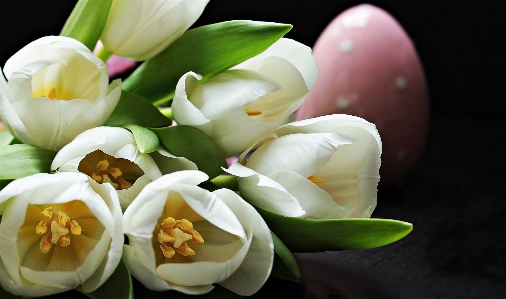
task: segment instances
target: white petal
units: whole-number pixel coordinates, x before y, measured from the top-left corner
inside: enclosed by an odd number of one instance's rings
[[[312,54],[311,48],[293,40],[285,38],[281,38],[269,48],[260,54],[234,67],[235,68],[258,70],[262,64],[263,59],[267,57],[280,57],[287,60],[296,67],[304,79],[307,89],[310,90],[315,84],[317,76],[317,67],[316,62]]]
[[[61,61],[56,52],[56,49],[65,48],[78,50],[89,51],[85,45],[72,38],[61,36],[46,36],[31,42],[16,53],[6,62],[4,69],[4,74],[9,81],[13,72],[35,62],[43,60],[48,61],[57,62]]]
[[[138,61],[147,59],[157,54],[165,48],[181,35],[195,22],[202,12],[209,0],[162,1],[158,0],[146,1],[134,1],[114,1],[111,7],[110,13],[105,27],[101,37],[106,49],[115,53],[116,55],[130,58]]]
[[[381,139],[375,125],[359,117],[350,115],[340,114],[334,114],[332,115],[327,115],[309,119],[293,122],[283,126],[276,130],[276,132],[279,136],[297,133],[334,132],[339,133],[346,137],[346,136],[350,135],[349,139],[354,140],[352,135],[346,133],[348,127],[358,127],[365,130],[375,138],[381,153],[382,145]]]
[[[247,234],[248,238],[251,242],[247,253],[239,268],[228,278],[219,284],[238,294],[244,296],[254,295],[263,285],[269,276],[272,268],[274,254],[272,237],[269,228],[263,219],[253,207],[247,203],[233,191],[226,189],[221,189],[214,191],[227,205],[235,214],[241,223]]]
[[[232,112],[243,109],[252,102],[268,93],[276,91],[282,88],[277,83],[268,77],[257,72],[242,70],[230,70],[222,73],[205,82],[198,85],[188,97],[194,106],[198,108],[206,118],[213,120],[224,116]]]
[[[211,133],[209,125],[209,119],[205,117],[202,113],[189,99],[194,89],[199,85],[198,81],[202,79],[202,76],[192,72],[188,72],[181,77],[177,83],[174,98],[171,105],[174,119],[178,124],[191,125],[197,127],[209,135]]]
[[[168,189],[172,184],[180,183],[196,185],[208,179],[208,177],[205,173],[195,170],[186,170],[164,175],[146,186],[133,201],[124,213],[123,220],[124,232],[139,238],[146,238],[151,240],[154,226],[161,214],[167,198],[168,193]]]
[[[296,198],[291,195],[282,185],[267,177],[257,173],[250,169],[236,162],[231,165],[226,171],[239,177],[238,182],[240,192],[243,198],[253,205],[272,212],[283,215],[293,217],[304,217],[306,213]]]
[[[197,170],[198,168],[195,163],[183,157],[178,157],[173,155],[166,150],[160,146],[155,152],[150,153],[150,155],[156,163],[162,174],[166,174],[182,170]]]
[[[314,133],[312,134],[293,134],[284,136],[270,141],[264,144],[254,151],[245,165],[263,175],[268,175],[279,170],[289,170],[300,174],[305,177],[312,175],[320,168],[328,162],[338,147],[351,142],[338,134],[330,133]]]
[[[269,177],[281,185],[291,194],[296,198],[307,213],[307,218],[324,219],[328,219],[345,218],[352,213],[352,209],[348,207],[344,207],[337,204],[329,194],[310,181],[305,177],[290,171],[282,170],[271,174]]]
[[[340,147],[336,152],[328,164],[323,167],[316,172],[315,176],[322,178],[326,181],[320,186],[335,199],[334,200],[342,206],[354,205],[355,209],[349,217],[369,217],[376,205],[377,186],[379,179],[380,157],[380,148],[377,146],[377,142],[373,135],[359,127],[353,127],[349,126],[341,129],[350,137],[356,140],[351,144]]]

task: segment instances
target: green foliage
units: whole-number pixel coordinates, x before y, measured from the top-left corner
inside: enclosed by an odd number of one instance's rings
[[[133,124],[144,127],[162,127],[171,125],[172,121],[161,113],[159,109],[146,99],[142,97],[124,90],[122,91],[120,99],[115,109],[105,124],[107,126],[122,126],[130,124]]]
[[[301,277],[299,268],[297,263],[291,252],[275,234],[271,232],[272,238],[273,238],[275,255],[273,268],[271,274],[273,277],[281,279],[290,280],[296,282],[300,282]]]
[[[60,34],[62,36],[68,36],[80,41],[92,51],[94,48],[101,35],[106,22],[111,5],[112,0],[79,0],[65,24]]]
[[[182,125],[178,125],[164,128],[154,128],[152,129],[158,136],[161,142],[171,154],[189,159],[197,165],[198,169],[208,174],[209,178],[211,179],[223,173],[222,167],[227,167],[227,163],[220,150],[213,140],[207,135],[200,130],[190,126]]]
[[[257,209],[269,227],[290,250],[292,252],[314,252],[340,250],[361,249],[373,248],[383,246],[392,243],[401,239],[412,231],[412,224],[397,220],[368,218],[362,219],[330,219],[322,220],[287,217],[258,208]]]
[[[14,145],[10,145],[0,146],[0,180],[10,180],[20,178],[38,173],[50,173],[50,166],[57,152],[25,144],[16,144]]]
[[[159,144],[159,139],[157,135],[152,131],[146,128],[136,125],[130,124],[123,127],[127,129],[133,134],[136,144],[138,148],[141,153],[150,153],[156,150]]]
[[[170,100],[173,96],[177,82],[181,76],[190,71],[195,72],[203,76],[203,80],[209,79],[217,74],[261,53],[288,32],[292,27],[291,25],[274,23],[249,21],[229,21],[196,28],[188,31],[162,52],[152,58],[147,60],[137,68],[123,84],[125,90],[141,95],[156,105]]]

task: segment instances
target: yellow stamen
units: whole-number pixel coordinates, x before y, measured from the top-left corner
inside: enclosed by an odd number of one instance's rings
[[[40,241],[40,248],[41,252],[45,253],[49,252],[53,245],[58,243],[60,246],[65,247],[70,245],[70,237],[69,232],[74,235],[80,235],[82,230],[78,223],[74,220],[71,220],[67,214],[61,211],[53,213],[53,207],[48,207],[41,212],[42,216],[48,218],[48,219],[40,221],[36,228],[36,233],[40,235],[45,234]]]
[[[52,100],[54,100],[56,97],[56,90],[54,86],[48,93],[47,97]]]
[[[177,220],[171,217],[167,217],[161,224],[161,228],[158,235],[158,242],[160,243],[160,247],[165,257],[169,258],[173,257],[176,252],[184,256],[188,256],[195,255],[195,251],[188,245],[187,241],[190,241],[201,244],[205,241],[197,231],[193,229],[193,224],[189,221],[187,219]]]
[[[253,110],[245,108],[244,107],[245,112],[250,116],[256,116],[261,114],[262,112],[258,110]]]
[[[101,183],[110,183],[115,189],[120,190],[131,188],[132,184],[127,181],[122,177],[123,173],[120,168],[115,167],[111,167],[108,160],[102,160],[97,163],[96,167],[97,171],[96,173],[92,173],[91,176],[96,182]]]
[[[315,184],[320,184],[324,183],[324,180],[315,176],[312,175],[308,177],[308,181],[309,180]]]

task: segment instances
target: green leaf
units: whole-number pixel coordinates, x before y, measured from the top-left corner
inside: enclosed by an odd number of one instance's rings
[[[14,140],[14,136],[7,131],[5,131],[0,133],[0,146],[8,145]]]
[[[66,22],[60,34],[62,36],[68,36],[80,41],[92,51],[94,48],[101,35],[107,19],[111,5],[112,0],[79,0]]]
[[[25,144],[17,144],[13,145],[0,146],[0,180],[6,180],[15,179],[42,172],[49,173],[50,171],[50,166],[57,152]]]
[[[132,279],[128,268],[122,259],[114,272],[108,280],[101,286],[96,290],[90,293],[85,293],[80,287],[75,289],[92,299],[133,299],[133,292]]]
[[[115,109],[105,124],[107,126],[122,126],[130,124],[135,124],[144,127],[163,127],[171,125],[172,121],[161,113],[157,107],[156,107],[150,102],[144,98],[135,94],[122,90],[121,97]]]
[[[304,219],[287,217],[258,208],[257,209],[269,227],[290,250],[292,252],[313,252],[356,249],[365,249],[379,247],[392,243],[401,239],[412,231],[412,224],[405,222],[396,220],[371,218],[357,219],[334,219],[326,220]]]
[[[170,46],[156,56],[146,61],[137,68],[123,84],[124,89],[140,95],[157,105],[170,100],[173,96],[176,85],[181,76],[190,71],[200,74],[205,80],[246,60],[261,53],[288,32],[292,27],[291,25],[274,23],[249,21],[228,21],[195,28],[186,32]]]
[[[176,156],[187,158],[196,164],[198,169],[208,174],[209,178],[211,179],[223,173],[222,167],[227,167],[227,163],[220,150],[211,138],[200,130],[190,126],[180,125],[163,128],[154,128],[152,129],[158,136],[160,140],[170,153]]]
[[[301,277],[299,268],[297,263],[295,259],[290,251],[278,237],[272,232],[271,233],[274,244],[274,249],[275,253],[273,269],[272,270],[271,275],[276,278],[288,280],[296,282],[300,282]]]
[[[133,134],[136,144],[138,148],[141,153],[150,153],[156,150],[159,144],[159,139],[157,135],[152,131],[146,128],[132,124],[122,126],[129,130]]]
[[[13,181],[11,180],[0,180],[0,190],[2,189],[11,182]]]

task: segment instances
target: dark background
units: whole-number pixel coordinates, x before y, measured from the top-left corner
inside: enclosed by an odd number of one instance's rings
[[[336,298],[506,298],[506,232],[503,219],[506,211],[505,171],[506,167],[506,121],[502,107],[505,100],[506,62],[506,22],[500,2],[482,1],[368,1],[389,12],[404,28],[415,44],[426,74],[430,95],[431,120],[427,144],[420,162],[395,186],[378,189],[378,207],[372,217],[404,220],[414,224],[414,231],[403,240],[377,249],[303,254],[296,254],[302,273],[302,284],[271,279],[255,297]],[[195,26],[236,19],[244,19],[289,23],[295,27],[286,36],[312,47],[320,33],[331,20],[347,8],[363,3],[359,1],[220,0],[212,0]],[[19,49],[34,39],[46,35],[57,35],[76,1],[26,1],[0,0],[0,66]],[[188,297],[174,293],[150,293],[135,284],[137,298]],[[231,298],[237,296],[217,286],[206,298]],[[69,293],[58,298],[80,297],[78,293]]]

